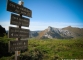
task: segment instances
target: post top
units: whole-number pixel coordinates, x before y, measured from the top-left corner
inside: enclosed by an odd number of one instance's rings
[[[23,5],[25,3],[21,0],[17,3],[20,5]]]

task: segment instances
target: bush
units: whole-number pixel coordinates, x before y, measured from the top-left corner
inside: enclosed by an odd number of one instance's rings
[[[11,40],[11,39],[0,37],[0,58],[3,57],[7,56],[11,56],[12,54],[8,52],[8,41]]]

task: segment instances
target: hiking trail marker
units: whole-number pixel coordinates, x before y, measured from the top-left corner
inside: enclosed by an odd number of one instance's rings
[[[8,37],[11,38],[16,38],[16,40],[9,41],[8,48],[9,53],[10,52],[14,52],[15,50],[15,60],[20,60],[19,55],[20,57],[20,51],[25,50],[28,48],[28,40],[21,40],[21,38],[29,38],[29,29],[25,29],[21,28],[22,26],[27,27],[29,27],[30,19],[28,18],[22,17],[22,15],[30,17],[32,17],[32,11],[29,9],[23,6],[24,1],[23,3],[22,0],[18,2],[20,3],[18,4],[9,0],[7,0],[7,11],[13,12],[11,15],[11,17],[10,24],[15,25],[17,25],[17,27],[9,27]],[[16,14],[13,14],[14,13]]]
[[[24,26],[25,27],[29,27],[30,20],[29,19],[29,18],[20,17],[20,16],[13,14],[11,14],[11,19],[10,24],[15,25]]]

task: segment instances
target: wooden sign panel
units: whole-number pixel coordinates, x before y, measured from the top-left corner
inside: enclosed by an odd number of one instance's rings
[[[17,15],[13,14],[11,14],[11,19],[10,24],[21,26],[29,27],[29,23],[31,21],[27,18],[21,17]]]
[[[32,11],[29,9],[25,7],[21,6],[20,5],[9,0],[7,3],[7,11],[8,11],[20,14],[30,17],[32,17]]]
[[[9,41],[9,50],[8,51],[10,52],[19,51],[22,50],[20,51],[25,50],[28,48],[28,40],[22,40],[18,41]]]
[[[10,39],[11,38],[29,38],[29,30],[28,29],[24,29],[12,27],[9,27],[9,35],[8,33]]]

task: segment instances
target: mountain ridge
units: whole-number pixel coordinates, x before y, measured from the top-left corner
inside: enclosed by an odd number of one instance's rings
[[[55,38],[61,39],[64,38],[72,38],[83,37],[83,28],[72,27],[70,26],[63,28],[55,28],[50,26],[49,25],[47,29],[46,27],[46,29],[42,31],[36,32],[37,35],[34,37],[41,38],[52,38],[50,39]]]

